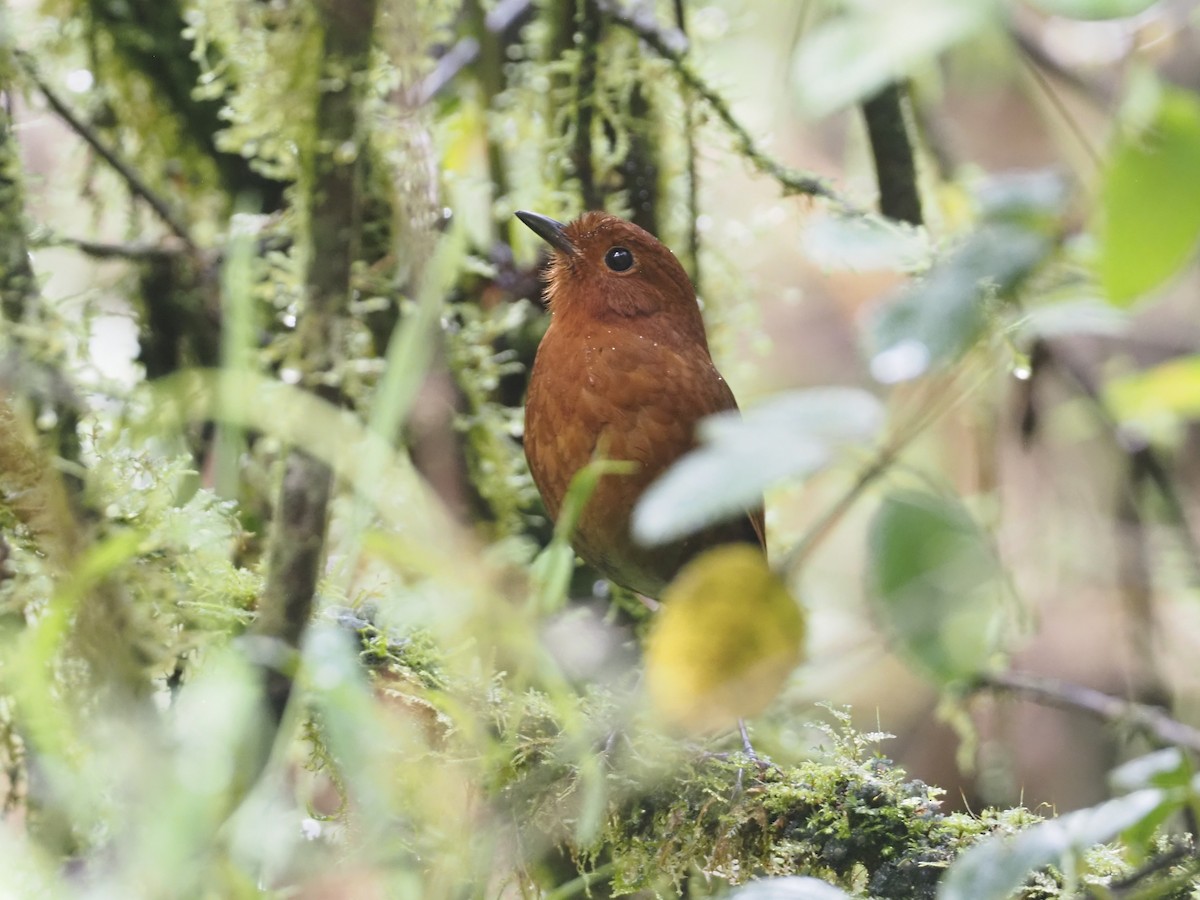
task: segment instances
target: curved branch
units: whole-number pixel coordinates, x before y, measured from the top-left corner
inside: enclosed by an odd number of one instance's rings
[[[1086,713],[1109,724],[1123,724],[1132,727],[1165,745],[1176,746],[1200,753],[1200,730],[1172,718],[1157,707],[1120,698],[1089,688],[1047,677],[1018,672],[1005,672],[982,676],[970,688],[971,693],[987,691],[1015,696],[1046,706]]]

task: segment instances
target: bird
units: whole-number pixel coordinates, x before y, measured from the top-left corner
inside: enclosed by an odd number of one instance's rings
[[[762,507],[659,547],[639,544],[630,533],[631,516],[641,494],[673,463],[697,445],[697,424],[706,416],[738,409],[734,394],[712,360],[696,292],[684,268],[671,250],[643,228],[609,213],[589,210],[567,225],[534,212],[518,211],[516,217],[550,245],[552,256],[546,271],[545,297],[551,320],[536,352],[526,397],[524,447],[531,474],[550,517],[557,520],[573,476],[597,456],[630,462],[632,471],[604,474],[586,502],[571,538],[574,552],[611,582],[655,601],[683,566],[707,549],[730,543],[751,544],[765,553],[766,534]]]

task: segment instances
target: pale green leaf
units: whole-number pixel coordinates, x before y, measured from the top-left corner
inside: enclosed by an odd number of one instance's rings
[[[1147,430],[1152,430],[1157,423],[1200,418],[1200,355],[1191,355],[1169,361],[1141,372],[1113,380],[1106,387],[1106,398],[1118,420],[1128,424],[1136,424]]]
[[[899,490],[885,496],[872,522],[869,534],[868,595],[876,616],[900,653],[943,685],[967,681],[995,666],[1007,627],[1008,589],[1001,564],[987,535],[957,498],[912,490]]]
[[[1178,272],[1193,257],[1200,234],[1200,191],[1188,189],[1200,168],[1200,99],[1190,92],[1164,86],[1158,93],[1158,105],[1146,126],[1124,134],[1114,148],[1101,190],[1101,219],[1099,230],[1098,276],[1109,300],[1116,305],[1128,305]]]
[[[871,271],[876,270],[910,271],[928,261],[931,252],[926,232],[913,226],[875,216],[823,216],[816,219],[804,229],[802,240],[806,255],[822,268],[833,270]]]
[[[1163,788],[1183,788],[1188,786],[1192,779],[1193,767],[1188,757],[1177,747],[1169,747],[1137,757],[1122,764],[1110,773],[1109,780],[1115,790],[1126,792],[1152,787]]]
[[[1148,788],[1098,805],[1043,822],[1013,836],[999,835],[987,839],[965,852],[951,867],[939,887],[937,900],[1006,900],[1038,869],[1063,861],[1093,845],[1107,842],[1157,812],[1167,798],[1163,791]]]
[[[987,26],[994,18],[997,5],[989,0],[912,0],[906,3],[894,3],[887,0],[867,0],[854,4],[846,13],[822,24],[804,39],[794,59],[793,74],[799,103],[804,113],[818,118],[860,101]]]
[[[764,490],[780,482],[807,476],[828,464],[841,447],[870,440],[883,424],[883,410],[877,399],[864,391],[847,388],[825,388],[784,393],[746,412],[744,417],[733,411],[708,418],[700,426],[701,447],[683,457],[646,491],[634,512],[633,533],[637,539],[649,544],[666,542],[760,505]]]
[[[880,381],[890,383],[914,378],[961,355],[980,338],[987,323],[986,302],[991,295],[1009,295],[1031,271],[1043,261],[1053,247],[1046,235],[1010,224],[988,224],[977,230],[919,281],[904,290],[881,310],[870,326],[871,373]]]
[[[849,900],[850,896],[841,889],[815,878],[796,876],[765,878],[751,882],[741,887],[730,895],[730,900]]]
[[[1158,0],[1029,0],[1033,5],[1048,13],[1068,18],[1087,20],[1097,20],[1129,17],[1139,14],[1155,4]]]

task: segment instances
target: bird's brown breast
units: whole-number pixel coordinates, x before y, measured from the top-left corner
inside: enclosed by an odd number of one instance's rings
[[[530,382],[526,411],[525,450],[535,482],[552,517],[557,518],[572,477],[594,457],[632,461],[637,469],[629,474],[603,476],[588,502],[572,539],[577,552],[609,579],[648,596],[656,596],[688,558],[713,543],[760,540],[749,518],[668,545],[647,548],[633,542],[629,532],[630,515],[641,493],[671,464],[695,445],[696,423],[705,416],[736,407],[733,395],[713,364],[705,346],[684,345],[667,324],[647,319],[573,324],[556,315],[539,348]]]

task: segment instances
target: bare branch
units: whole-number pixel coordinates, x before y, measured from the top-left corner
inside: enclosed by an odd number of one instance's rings
[[[1109,724],[1129,726],[1151,737],[1161,744],[1180,747],[1200,753],[1200,730],[1174,719],[1156,707],[1119,698],[1093,689],[1052,678],[1019,672],[1003,672],[980,677],[972,687],[972,692],[989,692],[1013,695],[1042,705],[1086,713]]]

